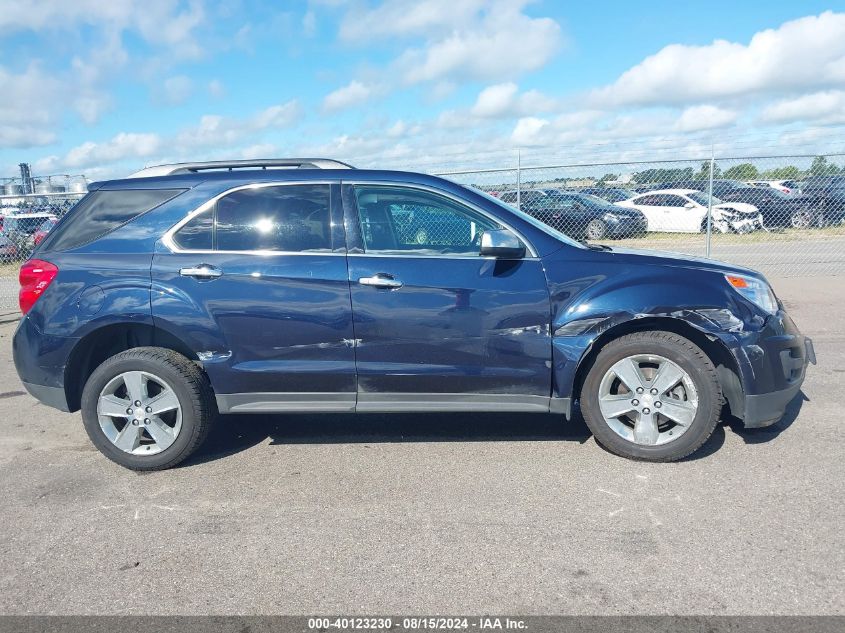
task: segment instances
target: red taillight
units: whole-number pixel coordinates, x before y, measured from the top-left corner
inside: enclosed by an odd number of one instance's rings
[[[50,262],[36,259],[32,259],[24,263],[21,267],[19,274],[20,289],[19,294],[19,305],[23,314],[27,313],[50,284],[58,273],[58,268]]]

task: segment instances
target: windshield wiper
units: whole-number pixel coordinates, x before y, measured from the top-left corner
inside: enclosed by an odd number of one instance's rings
[[[612,251],[611,247],[601,244],[596,244],[588,243],[586,240],[582,239],[577,241],[587,248],[592,250],[601,251]]]

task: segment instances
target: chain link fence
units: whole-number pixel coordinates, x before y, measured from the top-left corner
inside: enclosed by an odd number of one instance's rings
[[[31,254],[35,247],[47,234],[61,217],[69,211],[77,201],[85,195],[84,179],[72,181],[67,177],[34,180],[27,183],[18,178],[9,178],[0,184],[0,312],[9,312],[17,309],[18,284],[18,268]]]
[[[710,257],[758,269],[771,277],[845,275],[845,154],[816,155],[704,158],[688,160],[524,166],[517,159],[514,166],[482,170],[439,172],[441,176],[484,191],[528,213],[575,239],[597,242],[616,247],[653,249]],[[52,178],[34,179],[28,188],[20,180],[8,179],[0,185],[0,311],[15,310],[17,299],[17,270],[37,244],[86,192],[65,177],[65,183]],[[382,209],[366,210],[365,229],[375,241],[383,214],[389,211],[404,248],[458,251],[471,248],[483,229],[474,221],[409,201]]]
[[[715,258],[761,270],[770,277],[789,276],[840,275],[845,273],[845,154],[716,158],[652,162],[531,166],[517,164],[514,168],[446,172],[439,175],[482,190],[530,214],[575,239],[599,242],[612,246],[662,250]]]

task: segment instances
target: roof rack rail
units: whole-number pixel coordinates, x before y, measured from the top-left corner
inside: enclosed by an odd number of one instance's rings
[[[181,174],[197,173],[201,171],[247,169],[287,168],[322,169],[355,169],[351,165],[337,160],[322,158],[286,158],[282,159],[266,159],[196,162],[167,164],[147,167],[130,175],[129,178],[156,177]]]

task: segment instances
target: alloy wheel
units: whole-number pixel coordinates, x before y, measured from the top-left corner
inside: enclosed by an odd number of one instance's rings
[[[615,433],[624,439],[639,445],[650,446],[663,445],[678,439],[691,427],[698,410],[698,395],[694,382],[688,373],[675,363],[659,355],[639,354],[626,357],[617,362],[604,374],[599,387],[599,408],[606,423]]]
[[[107,383],[100,393],[97,406],[97,414],[100,427],[107,439],[124,452],[136,455],[152,455],[167,449],[176,440],[182,427],[182,409],[175,391],[161,378],[146,371],[127,371],[116,376]]]

